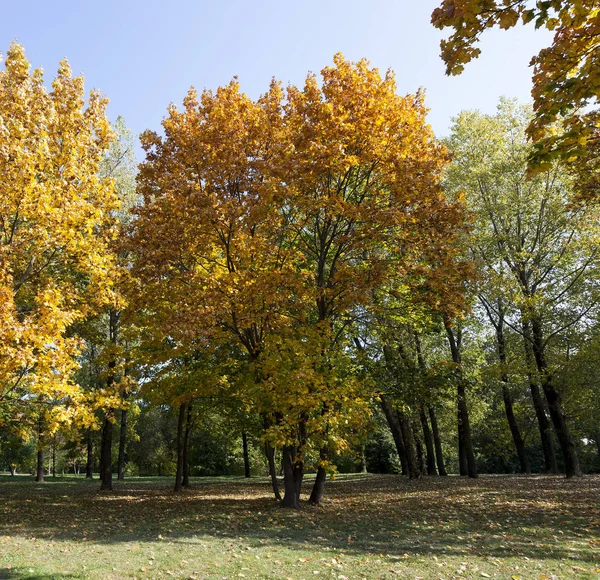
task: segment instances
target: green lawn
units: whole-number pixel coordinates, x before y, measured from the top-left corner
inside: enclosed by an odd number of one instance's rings
[[[600,578],[600,475],[572,481],[556,477],[482,477],[476,482],[456,477],[423,479],[412,483],[397,476],[354,475],[328,482],[326,503],[320,507],[305,506],[300,512],[282,510],[271,497],[267,479],[209,478],[193,480],[193,488],[179,495],[172,493],[170,478],[136,478],[116,483],[114,493],[99,493],[97,480],[90,482],[80,478],[50,479],[44,484],[37,484],[29,477],[0,477],[0,578],[58,579],[69,578],[119,579],[124,578],[271,578],[276,579],[335,578],[339,579],[384,578],[446,579],[463,578]]]

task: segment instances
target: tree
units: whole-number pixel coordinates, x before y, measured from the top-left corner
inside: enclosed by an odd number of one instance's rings
[[[128,374],[128,340],[123,328],[124,310],[126,306],[124,286],[130,264],[127,248],[122,243],[118,242],[111,246],[115,256],[115,266],[111,273],[114,288],[113,297],[102,316],[107,323],[103,343],[103,353],[107,369],[105,376],[107,398],[102,407],[104,414],[104,422],[102,430],[101,461],[101,489],[112,490],[112,441],[113,425],[116,421],[116,408],[120,408],[119,451],[117,463],[117,479],[124,479],[125,448],[127,429],[128,398],[132,387]],[[100,174],[113,181],[115,190],[120,200],[120,207],[115,216],[120,234],[124,235],[131,220],[131,210],[137,201],[135,189],[136,164],[133,137],[120,116],[115,123],[116,137],[101,161]]]
[[[452,204],[444,197],[440,187],[440,172],[447,160],[445,151],[435,140],[425,118],[424,94],[401,96],[396,95],[395,77],[390,71],[383,77],[364,60],[354,64],[336,54],[333,67],[323,69],[321,88],[313,75],[309,76],[302,92],[293,88],[289,93],[286,121],[293,129],[294,155],[291,168],[290,207],[295,214],[296,243],[303,256],[305,270],[310,274],[306,292],[313,304],[308,317],[318,327],[331,329],[332,345],[323,345],[323,353],[336,348],[344,330],[360,311],[373,303],[373,293],[393,279],[406,288],[416,289],[445,277],[431,258],[446,260],[452,255],[462,216],[460,204]],[[321,500],[328,451],[326,444],[320,452],[322,459],[312,497],[315,504]],[[321,411],[326,418],[331,409],[322,405]]]
[[[482,268],[483,284],[480,295],[498,331],[500,321],[522,335],[527,352],[532,354],[536,377],[532,383],[532,395],[536,404],[537,379],[545,397],[551,418],[562,452],[568,477],[580,474],[575,444],[568,425],[566,412],[550,358],[553,344],[563,333],[585,325],[586,318],[597,304],[596,272],[597,264],[597,209],[570,206],[571,180],[561,165],[556,163],[547,171],[527,180],[527,158],[531,148],[524,133],[529,118],[527,109],[508,101],[502,101],[497,116],[483,115],[477,112],[464,112],[456,119],[449,145],[455,156],[446,179],[448,188],[466,190],[468,203],[475,216],[472,249]],[[546,416],[543,410],[536,409],[539,418]],[[545,426],[540,423],[540,430],[544,438]]]
[[[568,161],[580,157],[585,166],[587,159],[595,159],[599,139],[598,112],[596,108],[600,94],[600,80],[597,62],[600,52],[599,30],[600,24],[600,3],[596,0],[538,0],[531,2],[524,0],[443,0],[441,6],[432,12],[432,22],[438,29],[449,27],[455,29],[450,38],[441,42],[442,57],[446,64],[448,74],[460,74],[467,63],[479,56],[481,50],[475,46],[484,30],[495,27],[509,29],[520,23],[534,22],[536,28],[544,27],[555,32],[553,43],[531,59],[534,66],[532,93],[535,115],[530,121],[526,132],[536,145],[530,153],[539,170],[547,170],[552,160],[558,156]],[[556,131],[555,124],[558,119],[563,119],[563,131]]]
[[[165,138],[147,132],[142,139],[148,156],[140,174],[140,191],[145,200],[133,225],[132,245],[137,257],[135,274],[140,277],[140,296],[163,335],[179,345],[236,343],[247,355],[249,399],[267,423],[266,436],[283,450],[285,492],[284,505],[298,507],[305,454],[318,446],[318,475],[312,501],[319,502],[329,457],[342,438],[341,417],[362,405],[363,398],[344,345],[344,334],[357,309],[367,307],[374,289],[396,275],[439,301],[453,296],[454,288],[444,284],[443,270],[455,254],[454,242],[462,222],[462,204],[448,202],[440,188],[441,169],[448,159],[426,122],[422,94],[398,97],[392,72],[383,77],[365,61],[353,64],[336,54],[333,65],[322,70],[322,87],[311,74],[302,89],[290,87],[285,96],[277,82],[257,102],[240,93],[237,82],[199,97],[192,89],[185,100],[182,112],[172,106],[164,122]]]
[[[31,71],[22,47],[15,42],[7,52],[4,71],[0,72],[0,172],[3,182],[0,203],[0,406],[0,420],[8,415],[19,421],[28,416],[39,428],[41,458],[43,462],[43,438],[61,423],[70,423],[76,418],[84,424],[92,422],[93,418],[82,391],[73,381],[81,342],[68,331],[76,323],[94,314],[111,296],[110,271],[113,261],[110,243],[115,233],[112,215],[119,205],[110,180],[99,177],[100,160],[112,140],[112,131],[105,115],[107,100],[96,91],[91,92],[86,102],[82,77],[73,77],[66,61],[61,63],[50,93],[45,90],[41,69]]]
[[[238,353],[245,352],[248,363],[256,362],[264,348],[265,336],[282,323],[285,306],[290,301],[291,287],[297,284],[286,233],[286,222],[280,211],[281,177],[273,172],[271,164],[285,154],[281,113],[281,89],[274,82],[269,93],[256,102],[241,94],[237,83],[233,82],[213,94],[206,90],[200,99],[192,89],[184,102],[184,112],[171,108],[164,122],[165,139],[147,131],[141,140],[147,152],[147,159],[140,172],[139,191],[145,198],[133,225],[132,248],[136,257],[134,275],[144,284],[133,299],[151,322],[152,339],[158,346],[165,340],[187,355],[211,346],[227,345],[233,341]],[[186,392],[180,392],[180,401],[185,402]]]

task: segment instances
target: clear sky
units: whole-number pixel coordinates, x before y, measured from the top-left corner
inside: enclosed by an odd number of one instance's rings
[[[120,114],[136,135],[148,127],[157,130],[170,102],[180,104],[189,87],[214,89],[238,75],[243,90],[253,98],[266,90],[272,76],[286,83],[302,84],[308,70],[316,72],[332,62],[333,53],[340,52],[353,61],[365,57],[383,71],[391,67],[395,72],[400,94],[426,88],[431,123],[439,136],[448,135],[451,118],[462,110],[475,108],[492,113],[501,95],[529,100],[532,69],[528,67],[530,57],[551,41],[549,33],[528,27],[487,33],[482,44],[483,55],[458,77],[446,77],[439,53],[439,40],[445,35],[431,26],[429,16],[440,0],[256,0],[252,2],[240,0],[31,0],[3,3],[0,18],[0,51],[4,53],[14,38],[23,44],[31,64],[43,67],[49,83],[61,59],[67,56],[75,73],[84,73],[87,88],[98,87],[111,99],[109,114],[113,121]]]

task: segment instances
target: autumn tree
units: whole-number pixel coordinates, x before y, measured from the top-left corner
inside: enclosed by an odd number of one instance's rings
[[[111,296],[109,271],[113,260],[109,244],[114,233],[112,213],[119,206],[110,180],[99,177],[99,163],[112,138],[112,131],[105,115],[107,100],[94,90],[86,100],[82,77],[72,77],[67,61],[63,61],[49,91],[44,87],[41,69],[31,71],[22,47],[15,42],[6,55],[5,70],[0,73],[0,172],[4,178],[0,204],[0,406],[9,408],[12,419],[34,418],[40,435],[40,452],[46,434],[62,422],[71,422],[76,415],[84,423],[92,420],[83,402],[82,392],[72,379],[80,344],[68,331],[73,324],[89,316]]]
[[[297,244],[304,257],[305,267],[310,274],[308,292],[314,305],[310,316],[315,325],[331,329],[333,342],[341,339],[345,330],[361,311],[372,306],[374,293],[395,278],[400,286],[416,290],[428,284],[431,290],[444,276],[438,266],[456,254],[455,244],[462,218],[460,204],[452,204],[443,196],[440,185],[440,172],[446,161],[445,150],[437,144],[425,118],[424,94],[397,96],[394,76],[390,71],[383,77],[364,60],[352,65],[337,54],[334,67],[323,69],[321,87],[314,76],[309,76],[302,92],[292,89],[289,94],[287,124],[295,129],[293,166],[289,190],[295,197],[289,203],[296,213]],[[325,472],[320,468],[312,500],[320,501]],[[446,287],[448,302],[454,301],[452,285]],[[320,455],[327,457],[326,445]],[[326,417],[329,409],[321,408]]]
[[[199,97],[191,90],[181,112],[172,106],[164,122],[165,138],[147,132],[143,139],[148,158],[140,173],[140,190],[145,200],[134,226],[133,244],[137,253],[136,273],[142,281],[145,305],[163,322],[162,335],[185,344],[193,340],[204,344],[234,339],[246,353],[251,370],[248,388],[257,410],[267,421],[266,437],[283,449],[285,494],[284,505],[298,507],[305,453],[318,448],[318,476],[312,499],[319,503],[329,457],[341,440],[340,419],[364,400],[344,349],[345,331],[354,318],[354,310],[368,306],[373,290],[395,275],[440,289],[444,286],[432,265],[446,263],[462,220],[461,205],[447,202],[439,181],[446,157],[426,122],[422,94],[398,97],[392,73],[383,77],[365,61],[353,64],[336,54],[334,66],[323,69],[321,84],[310,74],[303,88],[290,87],[285,95],[276,82],[257,102],[240,93],[236,82]]]
[[[599,54],[600,4],[597,0],[538,0],[531,2],[524,0],[443,0],[441,6],[432,12],[432,23],[439,29],[450,27],[454,31],[449,39],[441,42],[442,57],[446,64],[448,74],[460,74],[465,65],[480,54],[477,44],[485,30],[496,27],[508,29],[518,25],[532,23],[538,28],[543,27],[555,32],[553,42],[532,58],[534,114],[527,127],[527,133],[536,145],[530,154],[543,171],[556,156],[568,160],[580,158],[580,163],[589,168],[590,160],[597,159],[598,134],[598,100],[600,93],[597,62]],[[557,132],[555,124],[560,119],[563,123],[563,130]]]
[[[281,210],[283,181],[280,159],[287,154],[281,108],[282,90],[274,82],[269,92],[255,103],[242,93],[235,81],[213,93],[205,91],[199,99],[194,89],[188,94],[181,113],[173,105],[163,123],[165,138],[146,132],[141,140],[148,154],[139,176],[139,190],[145,200],[133,225],[132,245],[136,258],[134,273],[142,286],[133,293],[149,319],[152,339],[158,343],[167,339],[186,352],[233,341],[245,352],[249,365],[257,361],[264,348],[265,336],[284,323],[293,304],[294,288],[299,286],[287,232],[287,221]]]

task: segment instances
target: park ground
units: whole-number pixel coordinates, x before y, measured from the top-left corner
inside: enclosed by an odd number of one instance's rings
[[[304,506],[299,512],[282,509],[272,498],[266,478],[195,478],[191,489],[177,495],[172,492],[169,478],[137,478],[115,483],[115,492],[99,493],[97,480],[89,482],[81,478],[49,478],[46,484],[36,484],[29,476],[0,477],[0,579],[94,579],[155,578],[218,579],[261,578],[302,580],[307,578],[366,579],[403,578],[424,579],[493,578],[511,579],[600,578],[600,475],[574,480],[545,476],[484,476],[475,481],[454,477],[425,478],[412,482],[398,476],[352,474],[327,483],[327,500],[319,507]]]

